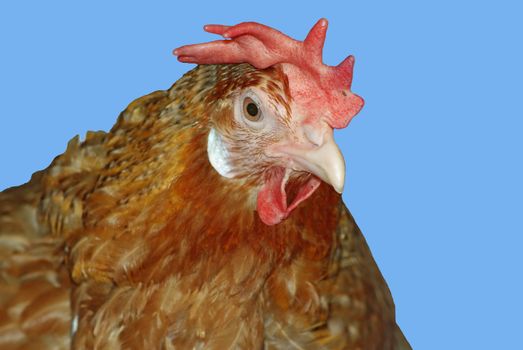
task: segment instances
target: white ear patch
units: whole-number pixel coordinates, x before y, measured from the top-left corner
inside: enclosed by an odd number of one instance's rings
[[[228,160],[229,156],[229,153],[223,141],[218,133],[214,128],[211,128],[208,138],[207,151],[209,160],[214,169],[221,175],[228,178],[233,178],[232,170]]]
[[[77,330],[78,326],[78,315],[75,315],[73,319],[72,318],[71,327],[71,336],[74,336]]]

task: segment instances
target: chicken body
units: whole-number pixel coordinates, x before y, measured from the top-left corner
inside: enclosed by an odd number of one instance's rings
[[[256,198],[263,176],[269,176],[260,170],[266,161],[260,160],[252,172],[231,178],[220,175],[209,161],[207,150],[210,128],[232,133],[235,129],[229,120],[233,109],[230,99],[243,89],[257,87],[285,101],[286,82],[284,73],[278,67],[259,70],[247,64],[197,66],[166,91],[158,91],[131,102],[110,132],[87,133],[85,141],[71,140],[65,153],[57,157],[48,168],[34,175],[28,184],[0,192],[0,349],[7,349],[323,349],[410,349],[395,321],[394,305],[389,291],[356,224],[335,190],[324,182],[284,220],[276,225],[267,225],[258,217]],[[299,195],[299,189],[312,175],[294,171],[285,189],[289,203]],[[258,157],[251,153],[237,164],[246,164]],[[243,138],[244,152],[251,152],[248,140]]]

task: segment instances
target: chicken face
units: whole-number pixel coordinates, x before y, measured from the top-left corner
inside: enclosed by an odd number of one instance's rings
[[[246,80],[257,84],[243,87],[229,93],[221,101],[227,100],[233,102],[224,109],[231,113],[216,113],[213,119],[208,138],[208,158],[215,170],[223,176],[229,178],[238,178],[253,177],[259,185],[257,197],[257,209],[263,222],[270,225],[278,223],[287,217],[296,206],[309,197],[320,184],[320,179],[333,186],[336,191],[341,193],[343,189],[345,169],[344,161],[340,151],[333,139],[333,129],[321,118],[313,121],[302,113],[289,94],[288,80],[285,74],[278,68],[262,72],[243,67],[252,78]]]
[[[221,100],[220,112],[213,118],[208,140],[209,161],[222,176],[229,178],[255,177],[259,185],[257,195],[257,210],[263,222],[271,226],[282,221],[324,181],[329,184],[340,194],[343,190],[345,167],[342,155],[333,138],[333,128],[344,128],[363,105],[363,100],[350,91],[354,60],[351,55],[336,67],[327,66],[322,63],[322,50],[327,28],[327,21],[321,18],[311,30],[303,42],[294,40],[271,28],[253,22],[243,23],[235,26],[209,25],[204,28],[209,32],[221,35],[226,39],[208,43],[183,46],[173,51],[180,61],[203,64],[244,63],[251,64],[229,65],[226,71],[230,71],[224,84],[217,83],[212,101]]]

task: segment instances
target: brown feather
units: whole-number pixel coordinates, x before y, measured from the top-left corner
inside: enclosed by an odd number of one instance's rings
[[[275,103],[283,104],[289,115],[288,81],[282,71],[276,68],[257,70],[247,64],[199,66],[184,76],[169,91],[158,91],[131,102],[110,132],[88,133],[85,141],[71,140],[65,152],[26,185],[0,193],[0,348],[34,348],[183,349],[188,348],[229,349],[394,349],[401,334],[395,323],[394,307],[390,294],[361,234],[337,193],[324,183],[281,224],[270,226],[263,224],[255,211],[260,169],[232,180],[222,177],[209,164],[206,151],[207,134],[212,125],[230,131],[231,98],[237,90],[255,85],[272,95]],[[292,179],[288,186],[291,199],[303,178]],[[78,325],[72,337],[70,331],[73,318]]]

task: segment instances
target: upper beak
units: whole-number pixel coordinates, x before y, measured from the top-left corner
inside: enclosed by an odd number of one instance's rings
[[[338,193],[342,193],[344,187],[345,173],[345,163],[342,154],[333,137],[333,132],[331,128],[326,128],[320,138],[321,139],[319,144],[310,143],[309,145],[295,144],[289,144],[278,147],[278,153],[284,153],[291,163],[290,167],[296,170],[309,172],[331,185]]]

